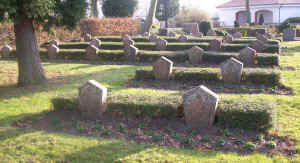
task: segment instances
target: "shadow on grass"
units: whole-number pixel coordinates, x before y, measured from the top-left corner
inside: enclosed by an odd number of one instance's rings
[[[30,96],[36,94],[34,93],[46,92],[55,90],[64,89],[64,91],[68,91],[80,88],[79,87],[78,84],[83,84],[85,81],[94,79],[103,84],[115,86],[115,87],[109,89],[120,90],[124,82],[125,85],[127,81],[119,78],[121,77],[126,78],[129,72],[135,69],[132,67],[126,67],[124,68],[113,68],[97,72],[89,73],[84,73],[73,75],[60,75],[53,77],[49,79],[47,84],[40,85],[36,85],[25,87],[19,87],[15,85],[10,85],[0,86],[0,100],[3,100],[12,98],[16,98],[24,96]],[[84,72],[84,70],[94,66],[95,65],[79,65],[80,69]],[[117,83],[116,86],[112,84],[113,83]],[[60,63],[54,63],[59,65]],[[66,63],[61,63],[62,64]]]
[[[145,88],[149,89],[168,90],[174,90],[183,91],[183,92],[191,89],[200,85],[204,85],[213,91],[217,93],[234,94],[232,93],[245,94],[257,94],[261,93],[272,94],[286,95],[290,95],[294,94],[292,89],[285,86],[260,85],[248,83],[234,84],[229,84],[218,82],[205,82],[189,81],[191,82],[185,81],[176,81],[172,80],[168,81],[160,81],[149,79],[141,80],[133,79],[128,82],[127,88]]]

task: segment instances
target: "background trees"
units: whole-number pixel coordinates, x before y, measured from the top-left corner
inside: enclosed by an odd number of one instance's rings
[[[86,9],[87,5],[85,1],[79,0],[33,0],[19,1],[21,0],[0,0],[0,21],[11,20],[14,24],[14,28],[16,40],[16,48],[18,64],[19,73],[18,80],[18,84],[21,86],[44,83],[46,79],[41,63],[39,53],[39,48],[37,43],[35,31],[35,27],[42,26],[45,30],[50,28],[53,25],[65,25],[70,28],[74,27],[86,13]]]
[[[134,13],[137,8],[138,1],[136,0],[103,0],[102,10],[104,15],[108,17],[132,17]]]
[[[166,29],[168,26],[168,19],[173,17],[177,15],[175,14],[178,14],[180,5],[179,2],[179,0],[158,0],[156,12],[156,18],[161,21],[165,21]]]

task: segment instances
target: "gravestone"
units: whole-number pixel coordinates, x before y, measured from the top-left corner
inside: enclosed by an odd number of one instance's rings
[[[189,50],[188,53],[189,60],[191,64],[200,64],[202,62],[202,58],[204,54],[204,50],[201,48],[197,46],[195,46]]]
[[[153,72],[156,80],[168,80],[170,77],[172,73],[173,69],[173,62],[165,57],[161,57],[160,59],[156,61],[153,65]]]
[[[234,39],[232,35],[228,34],[224,37],[224,41],[227,43],[232,43]]]
[[[9,45],[5,45],[1,50],[1,54],[2,58],[11,58],[12,57],[11,53],[12,49]]]
[[[267,32],[264,34],[266,38],[267,37],[269,39],[273,39],[274,38],[273,34],[272,34],[268,32]]]
[[[182,25],[183,29],[184,32],[194,34],[199,32],[199,28],[198,23],[185,23]]]
[[[58,47],[59,46],[59,42],[56,40],[51,40],[49,43],[50,45],[53,44]]]
[[[157,40],[156,43],[156,49],[159,50],[166,50],[168,43],[165,39],[161,39],[161,38]]]
[[[267,42],[268,40],[268,39],[265,35],[258,33],[256,35],[257,40],[262,40],[260,41]]]
[[[90,45],[94,45],[95,47],[100,48],[101,46],[101,40],[97,39],[93,39],[90,41]]]
[[[257,40],[253,42],[250,44],[250,47],[256,50],[256,52],[261,52],[259,53],[263,52],[263,51],[265,47],[265,46],[264,42],[260,40]]]
[[[176,37],[176,33],[174,32],[169,32],[168,35],[170,37]]]
[[[128,34],[124,34],[123,36],[122,34],[122,39],[123,41],[131,39],[131,38]]]
[[[126,47],[125,53],[126,57],[129,61],[136,61],[139,50],[138,48],[137,48],[133,45],[128,45],[130,46]]]
[[[259,28],[255,29],[255,32],[263,35],[266,33],[266,28]]]
[[[152,42],[156,42],[158,38],[159,37],[155,34],[151,34],[150,38],[149,36],[149,41]]]
[[[50,60],[55,59],[56,59],[59,52],[59,48],[54,44],[50,44],[48,48],[48,57]]]
[[[79,91],[79,109],[83,115],[84,115],[90,118],[95,119],[101,117],[101,116],[105,111],[107,107],[107,88],[102,85],[96,81],[94,80],[90,80],[81,87]]]
[[[214,30],[210,30],[207,32],[207,36],[217,36],[216,32]]]
[[[92,36],[89,34],[85,34],[84,37],[84,41],[86,42],[90,42],[92,40]]]
[[[141,36],[150,37],[151,34],[148,32],[146,32]]]
[[[183,96],[184,118],[188,126],[195,129],[202,128],[211,128],[215,120],[215,115],[219,100],[219,96],[210,90],[206,87],[202,85],[197,87],[190,90],[183,95]]]
[[[243,63],[234,58],[230,58],[221,64],[221,72],[223,81],[227,83],[240,83],[242,75],[243,69]]]
[[[96,46],[92,45],[89,45],[86,49],[86,58],[89,60],[94,60],[98,58],[98,50],[99,50]]]
[[[242,49],[240,52],[239,58],[243,63],[247,65],[251,65],[255,64],[257,53],[256,55],[256,50],[250,47],[245,47],[247,48]]]
[[[160,28],[159,31],[159,35],[162,36],[168,36],[168,32],[169,33],[167,28]]]
[[[187,42],[188,41],[188,37],[186,35],[182,35],[177,39],[181,42]]]
[[[130,45],[134,45],[135,44],[134,40],[130,39],[124,39],[123,42],[124,47],[129,47]]]
[[[203,33],[201,32],[198,32],[191,34],[195,37],[203,37]]]
[[[296,39],[296,29],[291,28],[287,28],[283,30],[283,41],[295,41]]]
[[[235,38],[242,38],[242,33],[238,32],[235,32],[232,36]]]
[[[214,39],[216,40],[212,40],[210,43],[210,50],[213,51],[221,51],[222,45],[222,41],[220,40]]]

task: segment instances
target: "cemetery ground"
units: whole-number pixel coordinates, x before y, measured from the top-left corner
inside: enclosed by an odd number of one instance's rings
[[[278,111],[278,126],[263,138],[248,131],[214,128],[210,133],[198,131],[184,131],[181,119],[145,118],[133,118],[126,114],[156,114],[151,111],[137,112],[122,112],[121,109],[130,110],[130,100],[154,110],[156,103],[163,105],[165,101],[172,101],[176,104],[183,91],[177,88],[177,84],[161,88],[151,85],[134,81],[136,69],[144,68],[143,64],[120,64],[109,62],[104,62],[92,64],[91,62],[53,61],[47,61],[43,63],[49,81],[47,85],[22,88],[15,87],[17,76],[17,63],[13,60],[0,60],[0,67],[0,123],[0,160],[4,162],[16,162],[21,161],[30,162],[49,162],[54,160],[58,162],[151,162],[215,162],[219,161],[224,162],[300,162],[300,74],[300,42],[282,42],[284,48],[280,58],[280,62],[284,85],[292,89],[292,92],[265,90],[260,90],[259,94],[252,94],[238,90],[231,92],[222,91],[218,92],[221,98],[240,100],[249,99],[269,100],[274,102]],[[110,95],[114,100],[116,109],[99,121],[90,121],[81,117],[73,109],[73,101],[60,101],[61,97],[68,98],[78,94],[78,88],[92,78],[107,87]],[[289,147],[279,146],[272,150],[272,142],[281,142]],[[118,105],[118,103],[128,103],[128,105]],[[156,112],[163,115],[169,112]],[[137,94],[141,98],[134,98]],[[256,149],[252,148],[255,143]]]

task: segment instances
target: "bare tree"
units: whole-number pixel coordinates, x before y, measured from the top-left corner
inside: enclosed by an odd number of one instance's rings
[[[247,18],[247,22],[250,26],[251,22],[251,17],[250,4],[250,0],[246,0],[246,8]]]
[[[155,16],[157,5],[158,0],[151,0],[151,3],[148,15],[146,19],[146,20],[143,31],[142,30],[143,34],[145,32],[149,32],[151,27],[153,23],[153,20]]]

